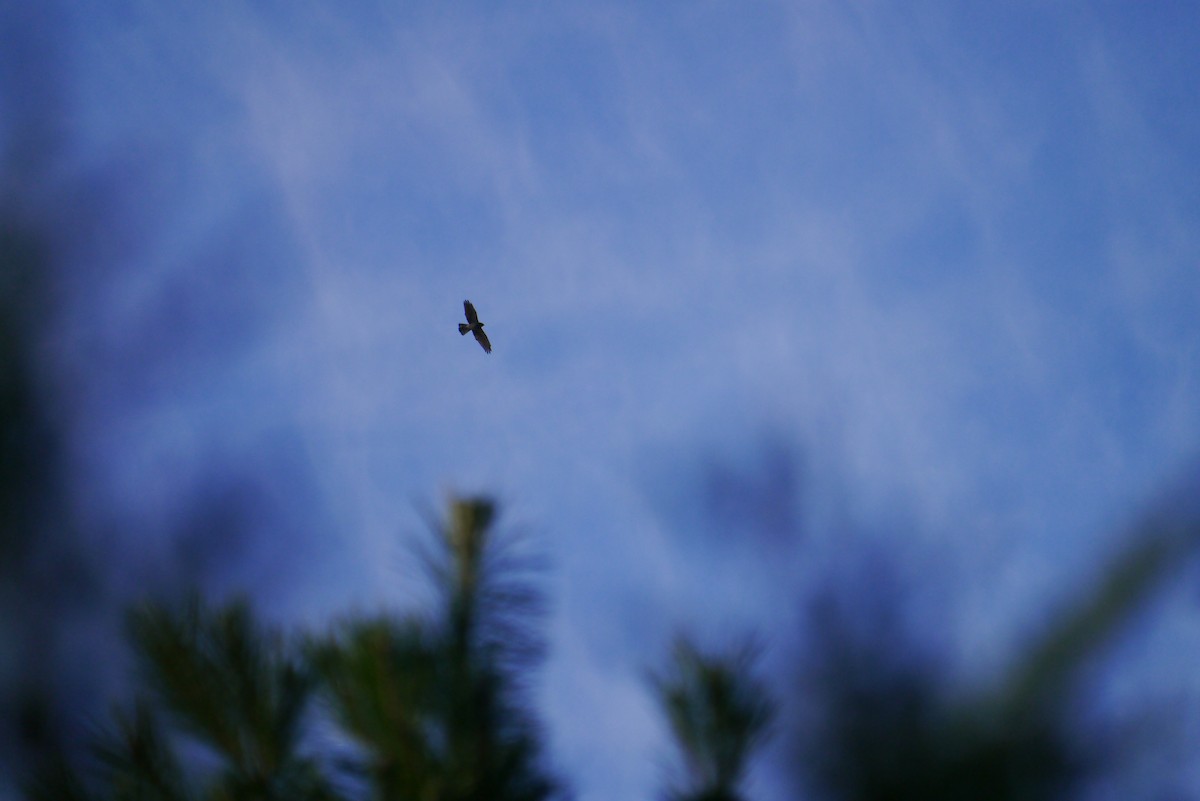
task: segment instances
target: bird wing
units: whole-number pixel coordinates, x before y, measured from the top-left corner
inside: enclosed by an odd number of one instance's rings
[[[487,353],[491,353],[492,349],[488,338],[482,328],[476,328],[473,333],[475,338]]]
[[[475,325],[478,321],[478,317],[475,308],[469,300],[464,300],[464,308],[467,321],[472,325]]]

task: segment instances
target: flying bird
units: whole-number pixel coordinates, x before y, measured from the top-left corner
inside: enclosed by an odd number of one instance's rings
[[[472,303],[468,300],[464,300],[463,304],[468,324],[459,323],[458,328],[460,334],[465,336],[469,332],[473,333],[475,339],[482,347],[486,353],[491,353],[492,349],[488,338],[483,329],[485,324],[480,322],[476,311]]]

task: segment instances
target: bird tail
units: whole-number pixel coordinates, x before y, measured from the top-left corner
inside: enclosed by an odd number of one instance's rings
[[[471,327],[466,324],[461,323],[457,325],[460,335],[465,335],[471,331]]]

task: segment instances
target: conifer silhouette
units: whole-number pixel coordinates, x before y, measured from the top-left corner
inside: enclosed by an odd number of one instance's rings
[[[312,646],[313,660],[327,688],[337,721],[364,751],[365,772],[380,798],[416,798],[440,801],[538,801],[561,793],[558,783],[543,766],[541,736],[522,692],[542,649],[534,626],[542,597],[524,572],[526,566],[494,532],[495,505],[486,499],[452,500],[447,523],[437,525],[435,547],[425,560],[437,595],[437,607],[429,614],[397,619],[384,616],[345,621],[331,638]]]
[[[773,705],[766,689],[753,675],[754,650],[747,645],[716,656],[701,653],[691,641],[681,637],[676,642],[668,669],[652,681],[675,742],[683,758],[683,776],[678,785],[668,791],[669,801],[741,801],[740,787],[755,749],[762,744],[773,714]]]

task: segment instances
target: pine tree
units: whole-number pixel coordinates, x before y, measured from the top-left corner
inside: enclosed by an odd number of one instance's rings
[[[433,613],[398,620],[384,616],[346,621],[329,639],[313,645],[313,660],[327,688],[337,721],[361,748],[367,776],[378,799],[428,799],[432,801],[538,801],[560,794],[559,785],[543,765],[541,735],[523,692],[542,650],[535,626],[542,599],[526,572],[528,567],[494,531],[495,506],[483,498],[452,501],[448,523],[436,526],[435,550],[426,561],[439,600]]]
[[[773,713],[773,705],[765,686],[753,676],[754,649],[744,646],[719,655],[704,655],[687,639],[681,638],[676,641],[669,669],[651,679],[683,761],[682,778],[667,793],[669,801],[743,801],[740,789],[753,753],[764,741]]]

